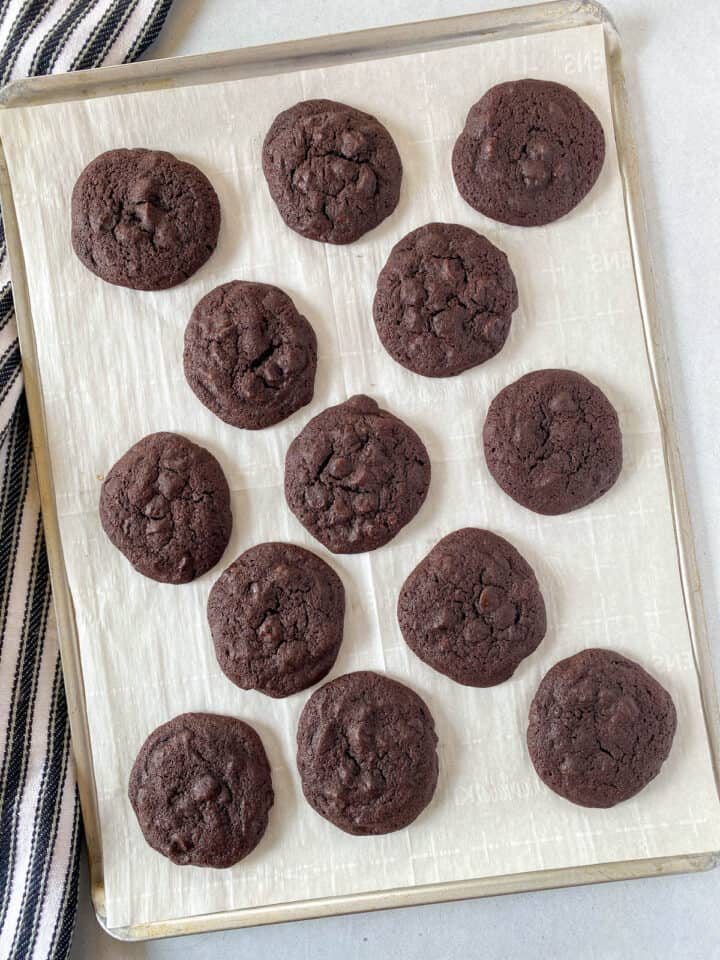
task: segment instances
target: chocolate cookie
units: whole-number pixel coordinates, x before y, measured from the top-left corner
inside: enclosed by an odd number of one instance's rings
[[[426,496],[430,481],[430,461],[423,443],[414,431],[367,396],[358,395],[327,409],[312,419],[290,445],[285,461],[285,494],[289,507],[310,533],[334,553],[358,553],[375,549],[389,542],[417,513]]]
[[[313,396],[318,344],[310,323],[298,312],[289,296],[276,287],[261,283],[233,281],[214,289],[200,300],[193,312],[185,332],[184,368],[187,381],[202,403],[225,422],[238,427],[256,430],[276,424],[310,402]]]
[[[336,573],[315,554],[292,544],[272,542],[258,545],[246,551],[223,573],[210,592],[208,604],[208,617],[219,665],[230,680],[243,689],[254,689],[273,697],[285,697],[308,687],[323,678],[334,665],[342,639],[345,602],[343,585]]]
[[[203,574],[218,562],[228,543],[232,525],[229,488],[220,464],[208,451],[177,434],[164,432],[146,436],[129,449],[110,470],[102,486],[99,510],[103,528],[111,541],[141,574],[157,581],[178,584],[188,582]]]
[[[378,835],[404,828],[414,821],[431,800],[438,779],[437,739],[432,716],[423,700],[406,686],[374,672],[362,671],[344,675],[324,685],[310,697],[300,717],[297,734],[297,763],[306,800],[319,814],[346,832],[355,835]]]
[[[591,503],[610,489],[619,476],[622,465],[622,439],[617,413],[603,392],[584,376],[569,370],[545,369],[527,374],[503,389],[491,403],[483,430],[485,457],[491,474],[503,490],[520,504],[540,514],[554,515],[568,512]]]
[[[527,737],[529,753],[539,777],[555,792],[576,804],[588,807],[610,807],[637,794],[658,774],[671,749],[676,727],[676,712],[672,699],[666,690],[637,663],[608,649],[588,649],[558,663],[545,675],[532,702]]]
[[[429,223],[411,232],[396,244],[379,276],[373,309],[375,323],[382,343],[393,358],[408,369],[428,377],[452,376],[488,360],[502,348],[509,332],[512,314],[518,305],[518,294],[514,276],[506,256],[489,241],[469,228],[457,224]]]
[[[375,227],[393,212],[398,202],[402,175],[402,164],[396,147],[388,131],[376,118],[344,104],[328,100],[308,100],[297,104],[276,117],[265,139],[262,152],[262,166],[273,199],[285,223],[302,236],[315,240],[338,244],[350,243]]]
[[[465,126],[454,147],[452,158],[453,173],[459,192],[474,209],[498,221],[519,226],[533,226],[547,224],[565,215],[583,199],[598,178],[605,157],[605,141],[602,126],[592,110],[573,90],[561,84],[532,79],[500,83],[492,88],[469,110]]]
[[[228,868],[245,857],[257,846],[265,831],[274,799],[269,762],[260,738],[252,727],[239,719],[207,713],[186,713],[175,717],[154,730],[145,741],[135,761],[129,779],[128,794],[142,832],[148,844],[176,864]]]
[[[533,570],[516,549],[504,539],[486,530],[465,527],[443,538],[408,576],[400,592],[397,610],[401,631],[409,647],[426,663],[459,683],[477,687],[493,686],[510,678],[521,661],[535,650],[545,635],[546,625],[545,605]]]
[[[77,255],[86,267],[107,282],[139,290],[160,290],[182,283],[206,262],[216,247],[221,218],[218,198],[208,178],[193,165],[179,160],[170,153],[139,148],[112,150],[99,155],[83,170],[74,187],[72,197],[72,244]]]

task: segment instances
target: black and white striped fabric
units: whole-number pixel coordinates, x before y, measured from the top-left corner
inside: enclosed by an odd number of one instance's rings
[[[0,959],[5,960],[60,960],[68,954],[76,912],[81,823],[73,767],[69,749],[69,729],[38,496],[3,231],[0,222]],[[2,85],[23,76],[67,71],[134,60],[156,39],[173,0],[0,0],[0,81]]]

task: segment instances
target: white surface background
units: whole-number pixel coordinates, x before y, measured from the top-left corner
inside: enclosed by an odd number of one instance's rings
[[[714,469],[720,450],[716,429],[719,388],[720,333],[717,223],[720,219],[720,194],[712,179],[720,146],[720,132],[714,122],[719,85],[711,64],[717,59],[720,13],[713,3],[698,0],[691,5],[670,0],[616,0],[611,6],[623,39],[626,72],[646,185],[646,198],[659,301],[670,360],[674,400],[696,534],[711,636],[718,636],[720,612],[716,598],[720,579],[720,493]],[[720,955],[720,926],[717,915],[720,872],[704,874],[364,915],[134,946],[112,943],[94,923],[84,882],[73,960],[114,958],[237,957],[278,953],[284,958],[386,957],[458,958],[479,953],[486,957],[576,957],[590,958],[679,957],[708,959]],[[177,0],[154,56],[204,51],[471,11],[496,5],[482,2],[373,0],[351,7],[331,2],[286,3],[279,0],[250,3],[233,0]]]

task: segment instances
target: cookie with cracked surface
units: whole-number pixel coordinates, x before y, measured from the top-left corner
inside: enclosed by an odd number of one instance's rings
[[[374,319],[381,342],[395,360],[412,371],[428,377],[454,376],[493,357],[503,347],[509,332],[512,314],[518,307],[518,293],[514,275],[505,254],[474,230],[458,224],[429,223],[411,232],[396,244],[379,276],[373,308]]]
[[[502,489],[518,503],[540,514],[557,515],[586,506],[607,492],[617,480],[622,468],[622,438],[617,413],[605,394],[587,378],[570,370],[544,369],[527,374],[500,391],[491,403],[484,426],[483,439],[486,462],[491,474]]]
[[[139,752],[129,778],[128,795],[145,839],[150,846],[176,864],[218,868],[227,868],[246,857],[259,843],[267,827],[269,813],[274,801],[270,767],[261,739],[250,725],[236,718],[206,713],[184,713],[161,725],[149,735]]]
[[[477,687],[493,686],[510,678],[522,660],[538,647],[546,632],[545,606],[533,569],[509,542],[487,530],[465,527],[444,537],[409,575],[400,591],[397,608],[398,621],[406,643],[425,663],[459,683]]]
[[[176,584],[186,583],[202,575],[219,561],[229,541],[232,525],[229,487],[221,466],[210,452],[178,434],[163,432],[146,436],[130,448],[109,471],[102,485],[99,509],[103,529],[114,546],[123,553],[138,572],[157,581]]]
[[[402,175],[402,164],[396,147],[387,129],[374,117],[345,104],[327,100],[306,100],[278,114],[267,133],[262,149],[262,165],[271,195],[282,218],[289,227],[306,238],[336,244],[349,244],[378,225],[393,212],[398,202]]]
[[[324,685],[311,696],[301,714],[297,734],[297,762],[304,794],[309,804],[322,816],[346,832],[355,835],[378,835],[402,829],[414,821],[431,800],[438,780],[437,738],[433,718],[425,702],[413,691],[401,683],[370,671],[360,671],[342,676]]]
[[[201,402],[226,423],[242,428],[256,430],[273,425],[285,419],[312,400],[317,358],[316,336],[309,322],[299,313],[290,297],[276,286],[255,282],[233,281],[217,287],[201,299],[193,311],[185,331],[184,370],[189,385]]]
[[[676,712],[672,698],[662,685],[637,663],[611,650],[592,648],[556,663],[544,677],[531,704],[527,734],[528,750],[537,774],[549,788],[571,802],[586,807],[611,807],[635,795],[656,777],[669,754],[676,729]]]
[[[469,111],[464,128],[455,144],[452,156],[452,168],[458,190],[468,204],[481,213],[498,221],[518,226],[535,226],[550,223],[567,214],[587,195],[599,176],[605,158],[605,140],[602,126],[593,111],[573,90],[562,84],[532,78],[498,84],[491,88]]]
[[[96,157],[80,174],[72,193],[71,210],[72,219],[71,238],[75,253],[88,269],[107,282],[139,290],[161,290],[181,283],[197,271],[209,258],[216,247],[221,217],[218,198],[208,178],[194,165],[180,160],[168,152],[139,148],[110,150]]]
[[[327,674],[335,662],[342,641],[345,600],[343,583],[330,566],[310,551],[288,543],[270,542],[257,545],[244,552],[222,575],[212,588],[208,602],[208,619],[219,664],[230,680],[242,689],[255,689],[272,697],[285,697],[311,686]]]
[[[365,395],[357,395],[338,405],[328,408],[313,418],[289,446],[285,464],[285,494],[288,505],[298,519],[313,536],[334,553],[358,553],[375,549],[389,542],[417,513],[426,497],[430,481],[430,460],[426,449],[418,436],[409,426]]]

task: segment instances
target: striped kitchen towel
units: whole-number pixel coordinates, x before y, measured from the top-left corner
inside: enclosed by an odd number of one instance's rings
[[[69,950],[76,913],[80,833],[79,807],[69,743],[68,721],[27,413],[3,230],[0,222],[0,958],[6,960],[64,959]],[[156,39],[173,0],[0,0],[0,81],[2,85],[18,77],[73,70],[134,60]]]

